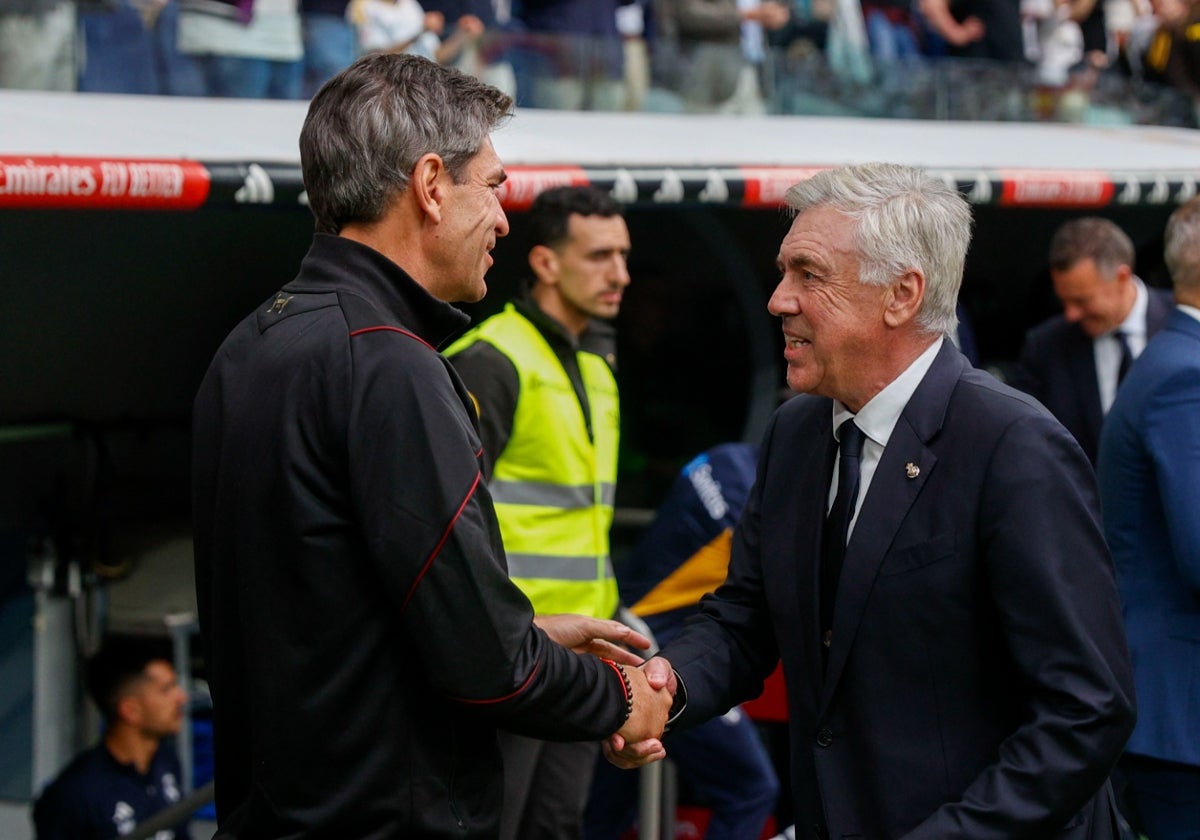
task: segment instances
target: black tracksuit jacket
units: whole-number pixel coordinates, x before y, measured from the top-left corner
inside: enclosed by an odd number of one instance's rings
[[[481,446],[467,392],[449,364],[434,348],[466,326],[466,315],[432,297],[386,257],[346,238],[317,234],[296,278],[234,328],[215,356],[195,401],[193,476],[197,591],[207,670],[214,698],[218,838],[372,838],[488,838],[497,835],[502,771],[494,734],[497,726],[546,740],[600,739],[619,727],[625,700],[611,666],[558,647],[532,626],[530,603],[508,579],[498,526],[480,470]]]

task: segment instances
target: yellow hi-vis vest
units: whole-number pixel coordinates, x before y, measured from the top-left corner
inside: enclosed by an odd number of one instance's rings
[[[610,557],[609,536],[613,515],[620,421],[617,385],[610,369],[601,357],[585,351],[575,352],[590,407],[593,439],[589,439],[580,402],[565,370],[539,330],[509,303],[503,311],[480,324],[446,349],[448,357],[479,341],[487,341],[511,360],[519,377],[519,392],[512,431],[504,450],[495,458],[489,489],[494,501],[506,553],[510,577],[527,594],[537,614],[572,613],[607,618],[615,613],[619,597]]]

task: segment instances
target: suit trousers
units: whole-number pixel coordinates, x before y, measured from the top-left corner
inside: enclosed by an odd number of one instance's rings
[[[568,743],[542,741],[501,731],[499,739],[504,765],[504,797],[502,806],[500,840],[579,840],[582,835],[582,819],[600,746],[594,742]]]

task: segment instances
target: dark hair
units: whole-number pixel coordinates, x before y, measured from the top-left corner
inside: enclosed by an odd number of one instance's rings
[[[432,152],[441,156],[451,177],[458,182],[470,160],[480,151],[490,132],[512,112],[513,98],[471,76],[414,55],[375,53],[366,55],[326,82],[313,98],[299,139],[303,179],[318,232],[337,233],[348,222],[373,222],[381,218],[392,196],[408,187],[415,163],[421,156]]]
[[[86,680],[88,692],[107,722],[115,719],[119,701],[130,692],[135,685],[146,678],[146,668],[152,661],[170,661],[160,646],[129,640],[109,640],[101,650],[88,660],[86,667]]]
[[[547,189],[536,196],[528,213],[528,228],[527,241],[529,250],[539,245],[555,248],[567,239],[570,215],[611,217],[622,215],[623,207],[608,192],[589,186],[565,186]]]
[[[1112,221],[1098,217],[1082,217],[1064,223],[1053,235],[1049,251],[1049,267],[1055,271],[1066,271],[1083,259],[1092,259],[1103,274],[1111,278],[1122,264],[1134,268],[1135,249],[1128,235]]]

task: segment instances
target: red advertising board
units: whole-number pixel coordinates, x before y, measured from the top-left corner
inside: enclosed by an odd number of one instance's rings
[[[209,193],[210,175],[202,163],[186,160],[86,158],[74,157],[0,155],[0,208],[35,208],[191,210],[203,205]]]

